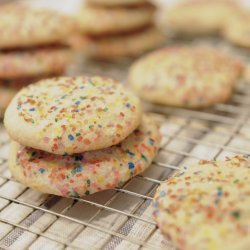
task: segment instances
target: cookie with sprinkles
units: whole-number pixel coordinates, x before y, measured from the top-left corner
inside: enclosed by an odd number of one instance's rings
[[[0,52],[0,116],[2,119],[4,111],[7,107],[9,103],[14,96],[21,88],[37,81],[43,79],[60,75],[63,75],[67,68],[73,60],[74,53],[72,49],[62,46],[52,46],[46,47],[42,48],[33,48],[21,50],[9,50]]]
[[[137,30],[151,23],[153,18],[155,7],[149,3],[145,3],[144,5],[136,7],[130,8],[123,7],[109,8],[105,8],[97,6],[88,5],[81,8],[76,16],[76,21],[77,19],[82,32],[92,35],[103,35],[120,33],[127,32],[133,30]]]
[[[0,31],[1,35],[0,44],[0,48],[20,48],[33,46],[37,46],[43,44],[55,44],[61,43],[63,39],[68,36],[77,31],[77,26],[75,22],[70,18],[66,16],[61,15],[54,11],[46,9],[33,8],[24,4],[8,4],[0,6]]]
[[[51,48],[39,48],[27,50],[0,52],[0,79],[14,79],[23,78],[34,77],[40,76],[40,80],[41,79],[47,75],[51,74],[56,75],[63,74],[68,65],[73,61],[73,50],[69,48],[59,47],[53,47]]]
[[[61,196],[72,197],[79,197],[95,193],[103,190],[110,189],[121,186],[125,182],[132,177],[141,173],[149,166],[156,154],[160,143],[160,136],[158,127],[150,117],[144,115],[142,119],[142,124],[131,134],[119,144],[108,148],[72,155],[57,155],[23,146],[15,142],[12,142],[9,164],[13,177],[22,183],[34,189],[45,193],[49,193]]]
[[[140,125],[142,112],[141,104],[138,98],[121,84],[111,79],[97,76],[91,77],[84,76],[80,77],[61,77],[42,80],[23,89],[17,94],[8,107],[6,111],[4,120],[5,126],[11,138],[23,145],[60,155],[67,154],[72,154],[109,147],[122,141]]]
[[[223,249],[232,250],[249,250],[250,242],[250,161],[249,156],[236,156],[222,161],[201,161],[197,164],[181,170],[166,181],[162,182],[156,193],[153,204],[155,208],[154,217],[162,233],[170,239],[178,249],[183,250],[203,249],[210,250],[219,250]]]
[[[52,74],[49,74],[49,68],[47,74],[44,74],[32,76],[32,72],[29,77],[24,75],[17,69],[21,69],[22,67],[27,68],[27,72],[29,72],[29,68],[28,70],[29,64],[24,64],[26,65],[21,66],[21,61],[19,60],[20,58],[17,60],[20,64],[16,66],[16,70],[17,71],[13,72],[7,67],[6,68],[6,72],[1,66],[1,55],[0,58],[0,118],[3,119],[5,110],[10,102],[14,97],[20,89],[34,82],[36,82],[42,79],[59,76],[55,73],[57,72],[58,74],[62,73],[60,68],[61,63],[60,62],[56,63],[55,61],[54,69],[58,69]],[[15,78],[11,79],[12,78],[6,79],[3,78],[9,76],[7,75],[11,75]],[[30,59],[32,60],[25,62],[28,63],[33,62],[38,60],[34,60]],[[2,63],[6,63],[6,67],[7,65],[7,61],[9,60],[3,60]],[[30,68],[31,68],[35,65],[31,65]],[[39,62],[36,63],[40,64]],[[63,61],[65,61],[64,58]],[[54,60],[53,58],[52,61]]]
[[[147,101],[159,104],[189,108],[200,108],[227,101],[230,97],[233,91],[234,86],[241,74],[243,68],[241,61],[229,54],[210,47],[190,47],[181,46],[177,47],[169,47],[158,50],[141,58],[132,65],[129,72],[129,77],[128,81],[137,94],[142,98]]]

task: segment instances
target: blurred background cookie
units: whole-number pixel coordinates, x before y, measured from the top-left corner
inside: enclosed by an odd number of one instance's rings
[[[140,97],[150,102],[173,106],[191,108],[200,108],[209,106],[218,103],[227,101],[231,95],[235,84],[240,76],[242,70],[242,66],[240,61],[232,56],[223,52],[220,52],[214,48],[210,47],[189,47],[182,46],[178,47],[170,47],[158,50],[140,59],[133,64],[130,69],[128,79],[131,86]]]
[[[106,60],[124,57],[134,57],[159,46],[164,43],[165,39],[163,34],[154,24],[155,6],[148,1],[140,1],[135,5],[128,6],[122,2],[114,6],[99,5],[94,5],[92,1],[88,1],[87,5],[83,5],[76,18],[81,28],[82,40],[79,35],[78,38],[71,38],[70,43],[74,47],[83,51],[85,55],[92,58]]]
[[[1,78],[6,79],[13,79],[34,77],[39,76],[45,75],[61,74],[72,59],[72,53],[69,48],[62,46],[48,46],[47,48],[45,47],[27,49],[23,50],[19,49],[15,50],[5,50],[0,53],[0,72]]]
[[[93,58],[100,59],[112,59],[124,57],[131,57],[138,56],[157,47],[164,44],[165,40],[165,36],[155,26],[151,26],[134,32],[110,36],[98,37],[100,38],[90,37],[88,39],[88,44],[85,54]]]
[[[75,22],[70,18],[64,16],[50,10],[41,10],[33,8],[23,4],[0,5],[0,31],[1,35],[0,44],[0,91],[2,95],[6,96],[5,102],[1,102],[1,110],[5,110],[9,98],[19,89],[35,80],[41,79],[50,76],[55,76],[63,74],[67,67],[72,62],[73,51],[65,42],[66,37],[75,32],[76,28]],[[7,94],[12,93],[11,95]]]
[[[247,63],[244,68],[244,72],[243,76],[244,80],[248,83],[250,83],[250,63]]]
[[[161,17],[161,24],[165,27],[175,35],[180,36],[208,35],[215,34],[219,32],[222,28],[224,24],[225,19],[232,16],[238,9],[239,7],[235,1],[225,0],[185,0],[183,1],[176,1],[176,4],[168,7],[162,12]]]
[[[86,0],[87,3],[96,4],[104,6],[114,7],[117,6],[132,6],[142,4],[147,2],[147,0]]]
[[[36,46],[40,45],[51,44],[61,44],[63,39],[73,32],[74,32],[76,28],[75,23],[71,19],[64,16],[60,15],[56,12],[46,9],[41,9],[29,7],[28,5],[22,4],[18,4],[1,5],[0,12],[0,29],[1,33],[0,48],[23,48]]]
[[[228,18],[226,20],[223,31],[224,38],[226,39],[235,45],[243,47],[250,48],[250,10],[246,11],[241,10],[243,11],[236,13]]]
[[[82,32],[91,35],[104,35],[114,33],[120,33],[124,32],[138,29],[142,27],[146,26],[151,23],[153,18],[155,7],[149,3],[145,3],[145,4],[133,7],[128,7],[124,6],[112,8],[103,7],[99,6],[93,6],[91,5],[83,6],[77,15]]]

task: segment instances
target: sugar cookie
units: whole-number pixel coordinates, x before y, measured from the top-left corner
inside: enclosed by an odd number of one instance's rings
[[[250,63],[247,63],[244,68],[243,78],[249,85],[250,81]]]
[[[177,173],[166,181],[162,183],[158,189],[154,198],[154,204],[155,210],[154,217],[160,229],[164,235],[168,236],[177,248],[183,250],[203,249],[210,250],[219,250],[223,249],[232,250],[245,250],[249,249],[250,243],[250,215],[249,211],[250,205],[250,161],[249,157],[236,156],[225,161],[202,161],[198,164],[189,167]]]
[[[235,14],[235,13],[239,7],[237,6],[236,2],[225,0],[196,0],[192,1],[188,0],[189,1],[183,1],[178,4],[166,9],[162,22],[171,30],[177,35],[183,36],[188,35],[207,35],[214,34],[218,32],[223,28],[225,20]]]
[[[7,130],[11,138],[23,145],[57,154],[71,154],[108,147],[117,144],[127,137],[133,130],[137,128],[141,120],[141,105],[139,99],[132,93],[124,88],[120,83],[108,78],[98,77],[61,77],[43,80],[35,84],[30,85],[20,91],[12,101],[6,110],[4,122]]]
[[[138,7],[129,8],[123,7],[111,8],[107,8],[92,6],[83,6],[77,15],[77,19],[82,32],[93,35],[98,35],[115,34],[129,31],[138,29],[147,25],[151,23],[153,18],[154,10],[155,10],[154,6],[149,3]]]
[[[165,40],[165,36],[161,31],[154,27],[149,27],[143,30],[121,35],[117,35],[108,37],[98,38],[99,39],[90,38],[87,44],[85,39],[83,42],[85,51],[88,56],[99,59],[112,59],[122,57],[134,57],[158,47],[163,44],[164,44]]]
[[[30,84],[40,80],[43,79],[51,77],[55,77],[58,75],[55,73],[53,74],[45,74],[27,77],[16,78],[10,79],[1,79],[1,77],[0,78],[0,118],[3,118],[5,110],[12,99],[17,93],[20,89]],[[0,74],[2,76],[6,75],[3,69]],[[12,72],[7,69],[9,67],[6,67],[6,72]],[[28,67],[27,63],[26,65],[22,67]],[[63,72],[58,72],[59,75]],[[32,65],[29,66],[33,67]],[[1,60],[0,63],[1,65]]]
[[[187,47],[182,46],[178,47],[170,47],[158,50],[140,59],[132,65],[129,74],[129,82],[138,95],[145,100],[155,103],[180,107],[193,108],[200,108],[209,106],[218,103],[227,101],[230,98],[233,88],[241,73],[242,67],[241,62],[232,56],[220,51],[216,48],[204,47]]]
[[[59,74],[65,71],[66,67],[70,64],[73,58],[73,53],[71,49],[67,48],[35,48],[35,49],[15,51],[0,52],[0,79],[13,79],[22,77],[26,78],[31,77],[42,75],[55,74]]]
[[[22,146],[15,142],[12,142],[10,160],[9,164],[13,177],[22,183],[32,188],[45,193],[49,193],[62,196],[68,196],[79,197],[107,189],[118,187],[132,177],[141,173],[149,166],[157,152],[159,147],[160,139],[159,131],[153,120],[144,115],[142,123],[138,129],[137,129],[118,145],[108,148],[69,156],[67,155],[62,156],[49,153]]]
[[[224,38],[236,45],[248,48],[250,48],[250,15],[249,17],[250,12],[248,11],[241,11],[240,13],[236,13],[226,20],[226,21],[223,32]]]
[[[120,1],[114,0],[88,0],[86,1],[90,4],[94,4],[102,6],[116,7],[117,6],[131,6],[143,4],[149,1],[147,0],[118,0]]]
[[[73,33],[78,29],[75,22],[71,18],[58,14],[57,12],[46,9],[36,9],[22,4],[16,4],[0,5],[0,32],[1,36],[0,43],[0,48],[13,48],[28,47],[36,45],[45,44],[56,43],[61,42],[64,38]]]

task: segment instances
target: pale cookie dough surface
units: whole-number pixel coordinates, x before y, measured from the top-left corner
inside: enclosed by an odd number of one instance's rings
[[[57,154],[71,154],[104,148],[117,144],[127,137],[130,133],[139,126],[141,119],[141,105],[139,99],[131,92],[123,87],[120,83],[108,78],[100,77],[91,77],[83,76],[81,77],[61,77],[44,80],[28,86],[20,91],[12,101],[6,111],[4,122],[7,130],[12,139],[23,145]]]
[[[229,18],[226,21],[223,32],[224,38],[236,45],[239,46],[243,47],[250,48],[250,11],[242,12],[244,11],[241,12],[233,15]]]
[[[36,48],[38,49],[16,51],[0,52],[0,79],[10,79],[24,77],[31,77],[39,75],[57,74],[63,72],[72,61],[73,59],[73,53],[71,49],[65,48]]]
[[[223,28],[225,20],[233,15],[239,8],[236,3],[233,3],[232,1],[205,0],[201,1],[185,1],[181,2],[175,6],[166,8],[163,14],[162,21],[164,24],[166,26],[176,34],[185,36],[186,35],[208,35],[213,34],[219,32]]]
[[[161,31],[154,27],[150,27],[136,32],[126,34],[100,38],[91,40],[91,38],[87,44],[84,40],[83,43],[85,46],[84,50],[86,51],[86,55],[94,58],[103,59],[112,59],[122,57],[133,57],[138,56],[146,52],[156,48],[164,44],[165,40],[166,39],[164,35]]]
[[[10,102],[15,95],[16,93],[17,92],[13,89],[12,89],[5,87],[0,86],[0,118],[1,120],[4,116],[4,114],[5,110]]]
[[[120,7],[114,8],[106,8],[94,6],[83,6],[76,17],[79,23],[79,27],[81,27],[81,31],[88,34],[95,35],[110,34],[115,33],[120,33],[138,29],[151,23],[152,23],[155,7],[150,4],[146,4],[141,6],[133,8]]]
[[[154,198],[154,204],[155,210],[154,217],[162,233],[170,239],[178,249],[183,250],[203,249],[210,250],[219,250],[223,249],[232,250],[249,250],[250,242],[250,161],[249,157],[236,156],[236,157],[222,161],[203,161],[180,171],[166,181],[162,183],[158,189]]]
[[[35,9],[22,4],[16,4],[0,5],[0,32],[1,36],[0,43],[0,48],[11,48],[30,47],[30,46],[60,42],[76,30],[76,24],[71,18],[67,17],[61,15],[56,12],[45,9]]]
[[[227,101],[230,97],[234,87],[241,73],[242,67],[241,62],[234,57],[217,49],[209,47],[189,47],[181,46],[179,47],[169,47],[158,50],[147,55],[141,58],[132,65],[129,74],[128,81],[132,87],[139,96],[147,101],[160,104],[180,107],[193,108],[200,108],[209,106],[218,103]]]
[[[49,193],[62,196],[71,196],[77,197],[91,194],[96,192],[121,186],[125,182],[132,177],[141,173],[149,166],[156,154],[160,143],[160,136],[158,128],[149,116],[144,116],[140,127],[137,129],[118,145],[113,146],[109,148],[68,156],[64,156],[56,155],[33,149],[22,146],[16,142],[12,142],[10,159],[9,164],[13,177],[22,183],[34,189],[45,193]]]
[[[147,0],[87,0],[88,3],[92,4],[96,4],[102,6],[114,7],[119,6],[130,6],[143,4],[149,1]]]
[[[249,85],[250,81],[250,63],[247,63],[244,68],[243,80],[244,79]]]

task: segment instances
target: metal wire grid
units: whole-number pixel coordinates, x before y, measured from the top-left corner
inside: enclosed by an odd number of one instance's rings
[[[2,125],[0,125],[0,248],[5,249],[126,249],[175,249],[160,233],[155,223],[152,219],[152,210],[151,203],[154,193],[160,182],[165,179],[174,171],[185,165],[186,166],[201,159],[216,159],[237,154],[248,154],[250,150],[250,122],[249,118],[250,106],[250,86],[246,83],[239,84],[231,102],[227,104],[218,104],[212,110],[196,111],[155,106],[148,106],[149,111],[153,109],[155,118],[161,125],[161,130],[163,135],[162,144],[158,155],[151,166],[145,173],[130,180],[121,188],[102,192],[79,199],[68,199],[36,192],[11,179],[7,166],[9,139]],[[124,79],[126,72],[123,65],[110,71],[102,70],[114,77]],[[75,67],[73,73],[78,74]],[[89,64],[92,71],[94,67]]]

